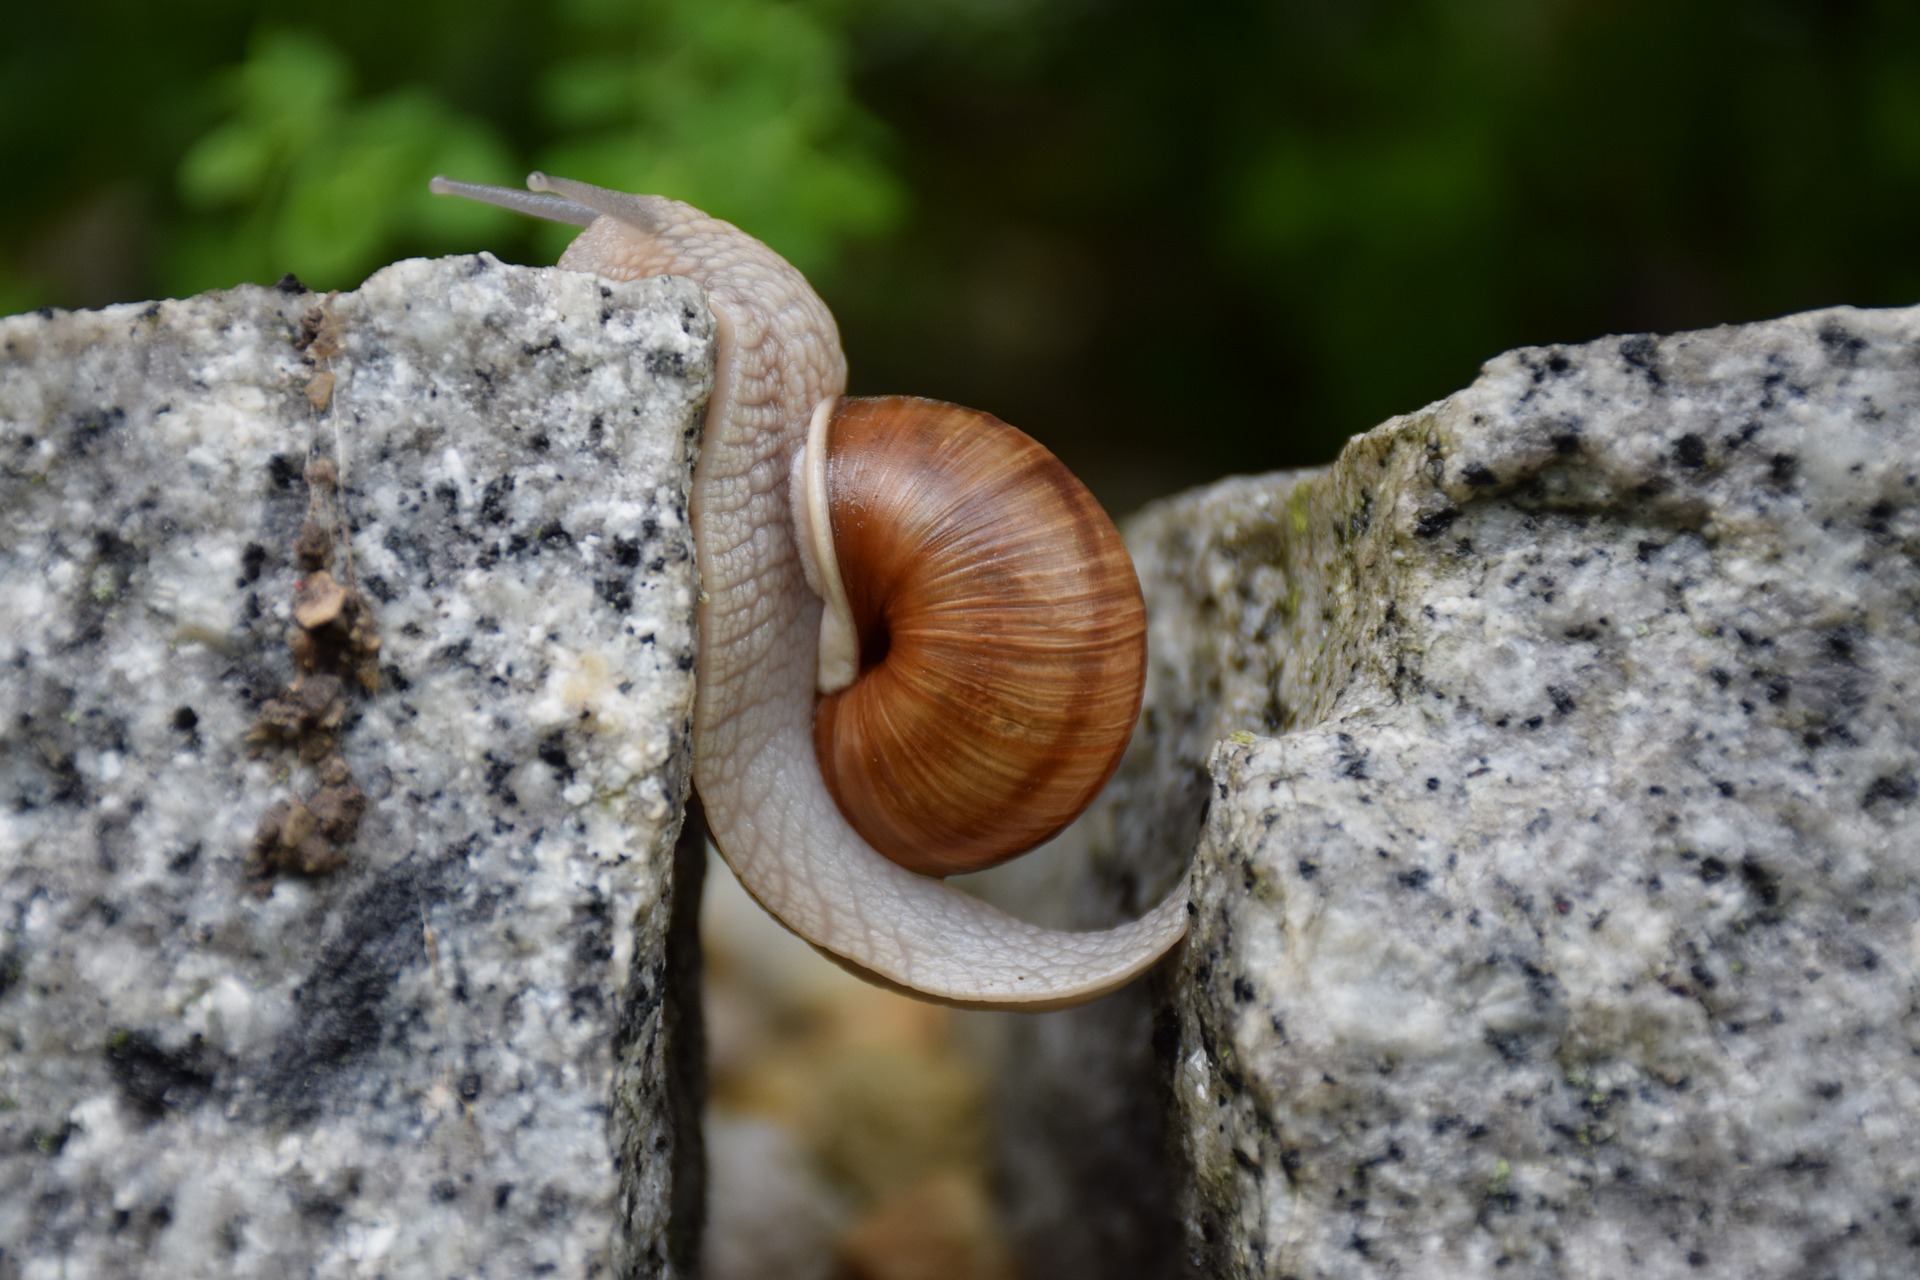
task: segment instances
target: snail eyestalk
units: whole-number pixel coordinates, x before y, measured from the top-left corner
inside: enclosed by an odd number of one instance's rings
[[[557,195],[542,194],[505,187],[459,181],[436,175],[429,183],[430,193],[437,195],[451,195],[492,205],[544,220],[583,227],[590,225],[600,215],[596,210]]]

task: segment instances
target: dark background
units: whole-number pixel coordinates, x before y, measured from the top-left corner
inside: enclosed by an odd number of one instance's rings
[[[177,295],[294,272],[315,288],[348,288],[386,260],[488,247],[514,261],[551,262],[567,233],[424,194],[433,172],[516,185],[528,168],[685,198],[762,236],[806,269],[841,319],[857,391],[910,391],[987,407],[1051,444],[1117,511],[1219,474],[1323,463],[1351,434],[1464,386],[1481,361],[1511,346],[1742,321],[1831,304],[1899,305],[1920,297],[1920,7],[1909,0],[1207,0],[809,0],[344,1],[314,7],[106,0],[14,7],[0,51],[0,312]]]

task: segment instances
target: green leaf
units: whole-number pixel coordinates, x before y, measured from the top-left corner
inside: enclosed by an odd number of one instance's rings
[[[280,31],[261,35],[224,85],[230,114],[185,153],[177,177],[184,200],[206,214],[175,242],[169,273],[183,291],[228,285],[242,279],[266,281],[291,270],[314,288],[349,287],[393,256],[399,247],[467,249],[490,222],[484,211],[465,202],[432,200],[425,192],[425,180],[438,171],[503,179],[515,169],[508,149],[488,124],[459,114],[425,89],[411,88],[356,101],[351,69],[340,52],[315,33]]]

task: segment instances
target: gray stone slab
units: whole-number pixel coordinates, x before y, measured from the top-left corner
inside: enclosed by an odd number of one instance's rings
[[[996,892],[1089,924],[1147,901],[1198,831],[1194,931],[1172,973],[1087,1009],[993,1031],[1012,1212],[1033,1275],[1046,1259],[1103,1257],[1130,1276],[1913,1276],[1920,1266],[1920,710],[1920,311],[1840,310],[1706,332],[1517,351],[1490,362],[1470,389],[1355,439],[1330,469],[1229,481],[1152,507],[1128,525],[1154,626],[1146,711],[1121,775],[1053,864],[1012,872]],[[1140,1185],[1170,1188],[1166,1209],[1132,1199]]]
[[[507,267],[486,255],[388,267],[350,295],[247,288],[180,301],[0,320],[0,1277],[684,1275],[698,1195],[698,1136],[675,1064],[695,1035],[665,996],[669,923],[698,885],[675,884],[672,853],[687,786],[695,595],[685,491],[711,364],[712,323],[696,288],[674,280],[610,286],[583,275]]]

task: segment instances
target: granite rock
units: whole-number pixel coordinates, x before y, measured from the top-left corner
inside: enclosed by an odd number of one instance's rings
[[[0,1065],[0,1277],[686,1275],[698,1225],[697,1001],[667,998],[669,929],[687,950],[699,859],[673,859],[688,781],[695,591],[685,493],[711,366],[712,321],[696,288],[678,280],[611,285],[580,274],[511,268],[485,255],[388,267],[352,293],[319,297],[297,285],[0,321]]]
[[[1128,526],[1155,628],[1144,730],[1081,843],[1081,886],[1050,901],[1084,917],[1115,909],[1183,856],[1181,821],[1198,825],[1194,931],[1152,1006],[1104,1016],[1113,1041],[1026,1032],[1073,1048],[1003,1065],[1003,1092],[1057,1108],[1022,1139],[1068,1177],[1054,1229],[1071,1238],[1102,1208],[1088,1162],[1059,1140],[1091,1106],[1166,1104],[1171,1166],[1158,1172],[1151,1136],[1108,1158],[1171,1183],[1182,1257],[1127,1273],[1250,1276],[1908,1276],[1920,1265],[1920,709],[1920,312],[1839,309],[1735,328],[1515,351],[1490,362],[1467,390],[1355,439],[1327,470],[1230,481],[1151,508]],[[1156,1251],[1166,1224],[1149,1222],[1135,1244]]]

